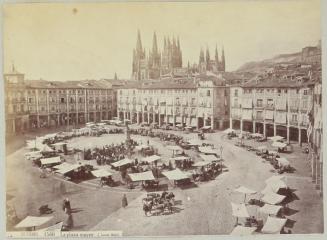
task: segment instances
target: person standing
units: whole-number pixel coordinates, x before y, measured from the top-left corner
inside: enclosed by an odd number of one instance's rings
[[[122,207],[125,208],[128,206],[128,202],[127,199],[126,194],[124,194],[122,200]]]

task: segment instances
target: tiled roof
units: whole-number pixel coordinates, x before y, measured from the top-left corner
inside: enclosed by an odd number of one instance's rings
[[[26,80],[25,83],[27,87],[32,88],[64,88],[85,89],[90,89],[88,88],[97,89],[108,89],[112,88],[112,85],[108,82],[104,80],[92,80],[72,81],[66,81],[64,82],[60,81],[56,81],[36,80]]]
[[[314,84],[314,81],[303,81],[299,82],[296,80],[285,79],[279,78],[267,78],[263,80],[257,80],[253,79],[242,86],[243,87],[248,88],[246,87],[257,88],[292,88],[303,87],[308,86]]]

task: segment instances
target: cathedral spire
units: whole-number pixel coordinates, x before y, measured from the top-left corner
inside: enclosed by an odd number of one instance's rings
[[[152,53],[155,57],[158,53],[157,40],[156,32],[154,32],[153,39]]]
[[[224,45],[222,48],[222,61],[221,59],[222,63],[221,61],[222,67],[222,71],[226,72],[225,71],[225,58],[224,49]]]
[[[138,52],[142,52],[143,48],[142,46],[141,37],[140,31],[139,28],[137,32],[137,36],[136,51]]]
[[[217,44],[216,43],[215,54],[215,61],[218,66],[219,63],[219,57],[217,48]]]
[[[204,58],[204,53],[202,48],[201,47],[199,59],[199,63],[203,63],[205,61]]]
[[[180,52],[180,41],[178,36],[177,41],[177,47]]]

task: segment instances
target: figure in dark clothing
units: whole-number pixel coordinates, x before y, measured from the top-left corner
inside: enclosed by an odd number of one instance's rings
[[[124,194],[122,200],[122,207],[125,208],[128,206],[128,202],[127,199],[126,194]]]

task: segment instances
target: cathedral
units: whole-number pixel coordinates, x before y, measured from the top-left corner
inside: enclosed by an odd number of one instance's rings
[[[207,47],[206,52],[205,56],[204,53],[203,49],[201,49],[200,54],[198,68],[198,72],[202,74],[206,74],[206,72],[211,72],[216,73],[221,72],[225,72],[225,60],[224,49],[222,49],[222,51],[221,60],[219,60],[218,50],[216,45],[215,54],[215,58],[213,59],[210,58],[210,54],[208,49]]]
[[[224,49],[222,52],[221,60],[219,59],[217,46],[215,52],[215,59],[211,60],[208,48],[206,49],[206,56],[201,48],[200,54],[199,63],[192,67],[192,70],[190,66],[183,68],[182,53],[179,38],[174,38],[164,37],[164,43],[162,52],[159,51],[158,46],[156,33],[154,32],[152,44],[152,48],[146,55],[146,51],[142,44],[140,31],[137,31],[137,38],[136,47],[133,51],[132,80],[139,80],[137,81],[152,79],[160,79],[166,76],[174,76],[176,73],[185,75],[194,74],[205,74],[209,71],[214,73],[225,72],[225,62]]]

